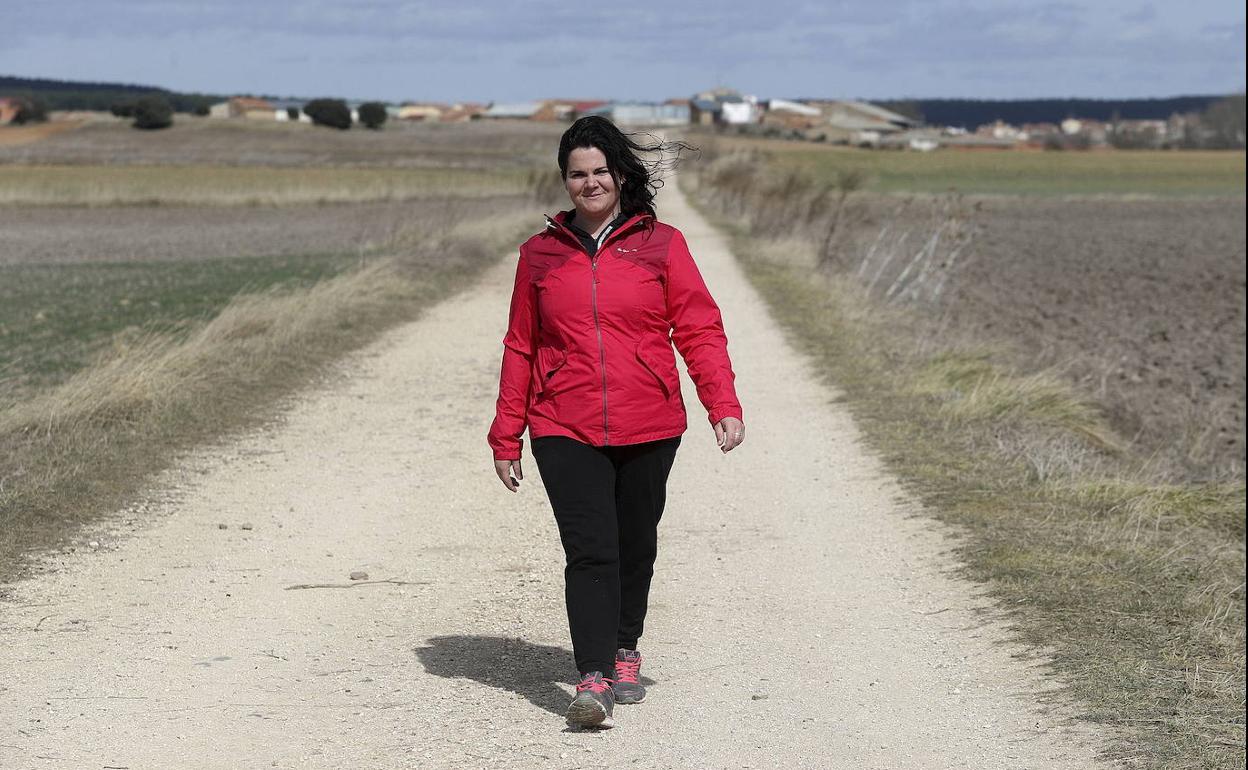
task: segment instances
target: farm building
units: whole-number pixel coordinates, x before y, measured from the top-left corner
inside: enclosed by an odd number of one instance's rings
[[[0,97],[0,124],[5,124],[10,123],[17,114],[22,106],[20,100],[7,97]]]
[[[302,110],[304,104],[303,100],[285,99],[280,100],[272,100],[271,103],[273,107],[273,117],[279,122],[288,122],[294,120],[304,123],[312,123],[311,118],[305,114]],[[296,117],[292,119],[291,114],[292,109]]]
[[[535,121],[544,122],[566,121],[570,120],[574,112],[576,100],[560,99],[548,99],[542,101],[540,107],[530,118]]]
[[[209,109],[209,116],[215,118],[239,118],[263,120],[275,120],[275,105],[268,100],[251,97],[234,97],[226,101],[211,105]]]
[[[540,102],[525,102],[521,103],[497,103],[493,104],[479,116],[484,119],[519,119],[526,120],[531,119],[544,105]]]
[[[865,102],[848,100],[813,102],[810,104],[819,108],[824,117],[820,129],[826,139],[858,145],[878,145],[883,137],[917,127],[917,121],[886,109]]]
[[[443,113],[440,119],[443,122],[464,122],[479,119],[487,109],[485,105],[470,103],[457,103],[449,107],[447,111]]]
[[[723,124],[728,125],[743,125],[757,122],[761,112],[758,106],[756,97],[743,95],[733,89],[719,88],[696,94],[690,101],[690,116],[689,121],[701,125]]]
[[[822,112],[817,108],[798,102],[781,99],[771,99],[767,103],[760,121],[763,125],[780,127],[792,130],[804,130],[812,128],[822,122]]]
[[[432,103],[405,103],[398,108],[397,118],[401,120],[433,122],[442,120],[443,115],[451,109],[447,105]]]
[[[610,102],[585,111],[582,115],[602,115],[618,125],[625,126],[668,126],[687,125],[690,121],[690,110],[687,104],[662,104],[631,102]]]

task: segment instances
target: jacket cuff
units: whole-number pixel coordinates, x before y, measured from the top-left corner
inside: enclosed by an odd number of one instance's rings
[[[523,444],[524,439],[518,439],[515,448],[503,448],[494,450],[493,454],[494,460],[505,460],[512,461],[521,459]]]
[[[724,406],[715,408],[708,415],[709,421],[713,426],[726,417],[732,417],[743,421],[741,406]]]

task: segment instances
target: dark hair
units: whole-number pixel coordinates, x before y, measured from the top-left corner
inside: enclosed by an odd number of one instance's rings
[[[675,167],[682,151],[696,149],[680,141],[662,141],[650,134],[646,134],[652,141],[645,143],[633,140],[641,134],[625,134],[605,117],[594,115],[579,118],[562,134],[558,150],[558,161],[561,177],[566,178],[569,154],[575,149],[595,148],[601,151],[606,159],[608,169],[619,182],[621,212],[627,215],[642,213],[655,214],[654,199],[657,192],[663,185],[663,173]]]

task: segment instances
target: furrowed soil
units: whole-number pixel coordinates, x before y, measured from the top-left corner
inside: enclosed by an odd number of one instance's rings
[[[1105,406],[1115,428],[1141,456],[1151,456],[1181,480],[1242,479],[1245,448],[1245,222],[1242,198],[1150,201],[984,198],[971,216],[981,229],[972,253],[935,307],[925,308],[939,334],[1004,341],[1027,366],[1057,365]]]
[[[459,199],[443,204],[436,201],[398,201],[278,207],[210,206],[122,207],[0,207],[0,228],[6,236],[0,240],[0,264],[74,264],[104,262],[190,261],[209,258],[367,251],[402,237],[419,237],[425,231],[440,230],[471,217],[486,216],[505,202],[515,201],[515,197]]]
[[[297,401],[282,424],[197,456],[77,549],[49,556],[46,573],[11,588],[0,621],[0,765],[18,767],[280,767],[563,768],[614,765],[643,768],[1091,768],[1102,736],[1041,704],[1057,685],[1042,678],[1043,662],[1009,643],[1010,631],[975,587],[954,578],[946,530],[922,517],[862,445],[850,415],[785,338],[715,232],[674,193],[660,202],[666,218],[682,228],[723,311],[750,433],[742,447],[723,457],[686,378],[691,424],[672,475],[644,649],[651,694],[643,705],[616,709],[617,728],[604,733],[563,731],[573,669],[562,602],[562,552],[533,463],[518,495],[507,494],[494,476],[483,437],[492,414],[514,260],[504,259],[475,289],[451,299],[342,365],[342,379]]]
[[[1110,406],[1110,415],[1122,436],[1133,437],[1144,452],[1162,451],[1178,439],[1182,453],[1173,459],[1194,479],[1242,476],[1245,450],[1245,222],[1242,199],[1200,201],[1099,201],[1093,207],[1046,201],[985,203],[985,232],[979,253],[986,257],[972,262],[947,306],[955,325],[1006,335],[1032,354],[1069,367],[1070,372]]]

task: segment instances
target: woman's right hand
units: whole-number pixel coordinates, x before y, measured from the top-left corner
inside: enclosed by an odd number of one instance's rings
[[[523,476],[520,459],[514,460],[494,460],[494,464],[497,475],[502,482],[510,491],[514,492],[518,491],[519,483]],[[511,475],[514,469],[514,477]]]

